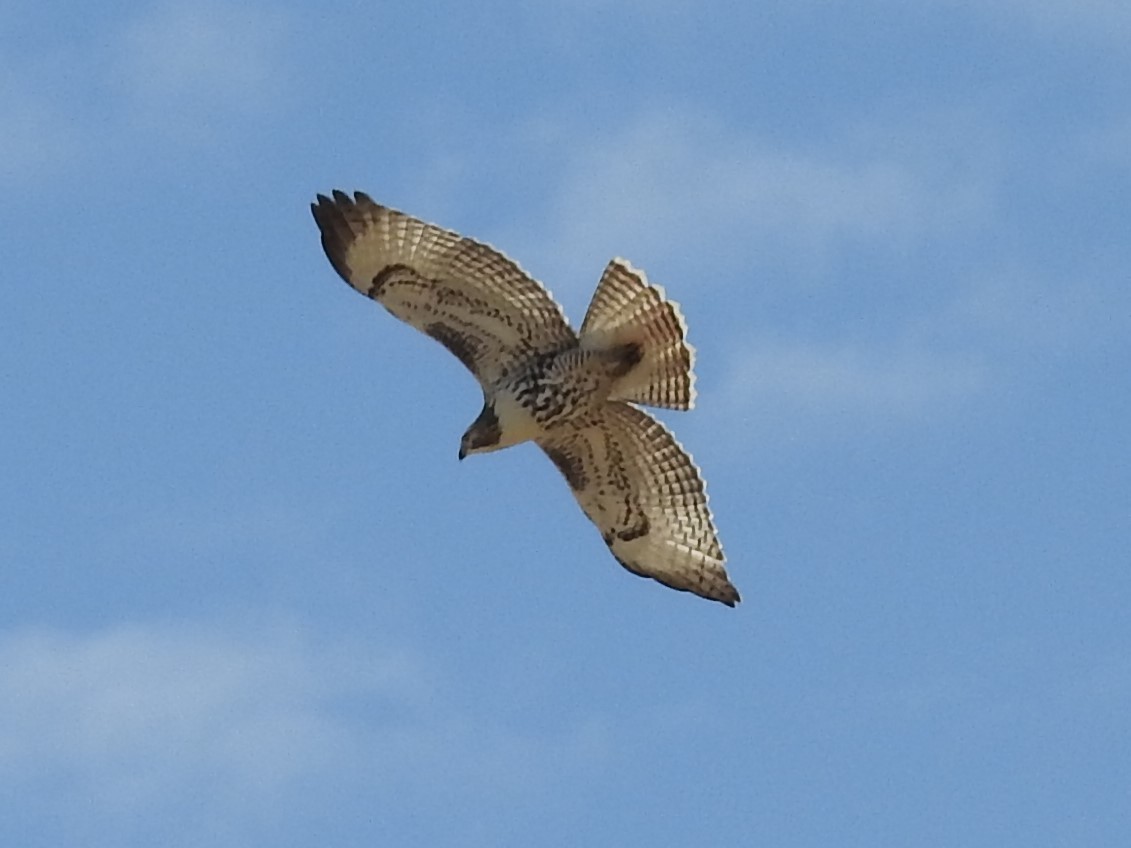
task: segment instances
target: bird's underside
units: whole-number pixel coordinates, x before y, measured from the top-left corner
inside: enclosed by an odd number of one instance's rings
[[[529,440],[536,442],[562,473],[585,514],[596,525],[614,557],[629,571],[734,607],[740,596],[729,580],[701,475],[688,454],[661,423],[633,403],[689,410],[694,402],[693,355],[678,306],[622,259],[613,259],[603,274],[580,331],[575,333],[546,288],[493,248],[374,203],[366,194],[334,192],[332,198],[320,195],[312,207],[327,257],[340,276],[358,291],[382,304],[390,313],[440,342],[474,374],[484,392],[484,409],[464,436],[459,455],[492,450]]]

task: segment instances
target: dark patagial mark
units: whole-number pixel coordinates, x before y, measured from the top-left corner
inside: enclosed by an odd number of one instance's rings
[[[367,294],[370,298],[378,299],[384,286],[392,277],[406,273],[410,275],[415,273],[409,266],[399,263],[395,263],[386,266],[379,271],[372,279]]]
[[[480,350],[480,346],[476,339],[468,335],[463,334],[442,323],[431,323],[424,328],[427,335],[438,341],[446,348],[470,370],[474,373]]]
[[[551,447],[543,447],[546,453],[565,478],[572,491],[581,491],[587,486],[587,480],[581,459],[562,450]]]
[[[616,534],[619,539],[623,541],[628,542],[646,535],[650,532],[650,522],[647,517],[642,515],[639,520],[635,525],[620,531]]]
[[[636,524],[622,530],[610,530],[602,534],[603,539],[607,545],[611,547],[616,540],[628,542],[646,535],[650,532],[650,522],[646,516],[641,515]]]

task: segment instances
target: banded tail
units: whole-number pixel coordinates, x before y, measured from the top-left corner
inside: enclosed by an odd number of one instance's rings
[[[627,261],[618,258],[611,261],[602,275],[580,330],[580,347],[591,350],[610,350],[627,346],[635,348],[634,357],[640,360],[614,384],[609,399],[687,411],[693,407],[695,396],[693,367],[694,349],[686,342],[686,325],[677,303],[667,300],[662,288],[649,284],[643,272],[632,267]]]

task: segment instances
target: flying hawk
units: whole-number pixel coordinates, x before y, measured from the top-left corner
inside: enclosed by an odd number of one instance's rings
[[[509,259],[491,247],[377,204],[364,193],[333,192],[333,198],[320,195],[311,207],[327,257],[338,274],[356,290],[383,305],[390,313],[441,343],[473,373],[484,393],[484,408],[462,437],[459,458],[534,440],[562,473],[585,514],[597,527],[616,560],[631,572],[733,607],[741,598],[725,572],[724,557],[708,507],[704,482],[690,456],[659,421],[632,404],[687,410],[694,404],[693,350],[685,339],[685,324],[677,305],[622,258],[606,266],[579,332],[575,332],[547,290]]]

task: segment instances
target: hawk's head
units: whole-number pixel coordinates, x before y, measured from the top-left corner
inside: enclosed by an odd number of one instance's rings
[[[460,460],[473,453],[486,452],[499,448],[502,433],[499,420],[492,405],[486,402],[484,408],[462,437],[459,453]]]

